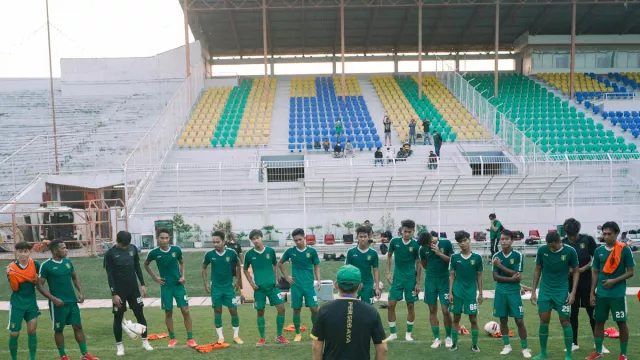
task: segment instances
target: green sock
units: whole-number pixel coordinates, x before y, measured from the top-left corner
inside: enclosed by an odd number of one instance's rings
[[[503,342],[505,346],[510,345],[510,338],[508,334],[506,335],[503,334],[502,337]]]
[[[282,333],[284,325],[285,319],[285,315],[283,314],[277,314],[277,336],[282,336]]]
[[[413,328],[413,324],[415,323],[407,321],[406,327],[406,331],[407,333],[411,333]]]
[[[170,339],[175,339],[176,337],[174,332],[169,332],[169,335]]]
[[[435,339],[440,339],[439,326],[433,326],[431,327],[434,338]]]
[[[521,339],[521,345],[522,349],[528,349],[528,343],[527,339]]]
[[[447,337],[451,337],[452,335],[452,327],[449,327],[445,326],[446,336]]]
[[[390,332],[390,334],[396,334],[396,323],[394,322],[389,322]]]
[[[566,327],[563,327],[564,342],[565,344],[566,354],[571,354],[573,342],[572,328],[570,325]]]
[[[231,318],[232,326],[234,327],[238,327],[239,325],[239,318],[236,314],[236,316],[232,316]]]
[[[37,344],[37,335],[35,334],[29,334],[28,337],[28,343],[30,358],[30,360],[35,360],[36,358]]]
[[[541,350],[541,355],[547,356],[547,345],[549,333],[549,325],[547,324],[540,324],[539,327],[539,335]]]
[[[257,324],[260,336],[260,338],[264,339],[265,337],[265,320],[263,316],[259,316],[258,318],[257,316]]]
[[[187,340],[191,340],[193,339],[193,335],[192,332],[187,332]]]
[[[293,323],[295,328],[295,332],[296,334],[300,334],[300,330],[301,318],[300,314],[293,313]]]
[[[11,357],[12,360],[17,360],[18,344],[18,336],[10,336],[9,339],[9,346]]]
[[[627,355],[627,350],[628,342],[620,342],[620,351],[621,355]]]
[[[317,317],[317,312],[315,313],[312,312],[311,315],[312,325],[315,324]]]
[[[66,355],[65,347],[64,345],[62,346],[57,348],[59,353],[59,356],[62,357]]]
[[[603,348],[603,340],[605,340],[601,337],[594,337],[595,347],[597,352],[601,354],[602,354]]]
[[[456,347],[458,342],[458,330],[456,329],[451,329],[453,330],[451,336],[452,334],[452,342],[453,346],[451,347]]]
[[[222,314],[215,313],[214,319],[214,323],[216,328],[221,328],[222,326]]]
[[[479,330],[477,329],[473,329],[471,330],[472,338],[472,346],[477,346],[478,340]]]
[[[80,351],[83,356],[87,354],[88,353],[87,349],[86,342],[80,342],[79,345]]]

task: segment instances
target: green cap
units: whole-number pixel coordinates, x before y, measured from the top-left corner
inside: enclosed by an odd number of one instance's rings
[[[346,290],[349,290],[358,287],[361,282],[361,274],[360,270],[356,267],[351,265],[344,265],[338,270],[337,275],[337,282],[340,287]]]

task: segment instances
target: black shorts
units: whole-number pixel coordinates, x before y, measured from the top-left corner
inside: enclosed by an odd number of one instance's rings
[[[121,307],[116,307],[114,303],[112,311],[114,314],[119,313],[123,313],[127,311],[127,302],[132,311],[140,310],[144,306],[143,299],[139,291],[136,291],[127,295],[116,294],[121,298]]]

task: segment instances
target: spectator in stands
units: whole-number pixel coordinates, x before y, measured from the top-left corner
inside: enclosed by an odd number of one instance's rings
[[[330,146],[331,145],[328,139],[326,138],[325,138],[322,144],[323,149],[324,147],[325,152],[329,152]]]
[[[411,145],[415,145],[416,143],[416,120],[414,119],[412,119],[409,125],[409,142]]]
[[[596,230],[594,233],[594,238],[599,242],[604,242],[604,239],[602,233],[602,226],[598,225]]]
[[[428,168],[431,169],[437,169],[438,165],[438,158],[436,154],[432,151],[430,151],[429,157],[429,161]]]
[[[638,250],[637,246],[633,246],[632,244],[632,240],[628,237],[628,233],[626,232],[622,232],[618,240],[624,243],[631,248],[632,251],[636,251]]]
[[[385,146],[390,146],[391,144],[391,121],[388,116],[385,116],[384,121],[383,119],[384,129]]]
[[[413,150],[411,150],[411,147],[409,143],[405,143],[402,148],[398,151],[396,158],[399,161],[404,161],[413,154]]]
[[[338,136],[339,137],[342,132],[343,126],[342,121],[339,119],[337,119],[335,125],[335,130],[336,136]]]
[[[321,149],[321,145],[319,141],[318,140],[314,140],[314,141],[313,145],[314,149],[318,150]]]
[[[387,163],[393,163],[394,161],[394,151],[389,147],[387,147],[386,153]]]
[[[338,141],[334,147],[333,152],[333,157],[336,158],[342,158],[344,155],[342,147],[339,141]]]
[[[347,140],[345,147],[345,155],[348,156],[354,157],[355,153],[352,145],[350,141],[351,140]]]
[[[428,145],[427,144],[428,141],[429,145],[432,145],[430,136],[429,132],[430,128],[430,121],[426,118],[425,118],[422,123],[423,127],[423,137],[424,145]]]
[[[436,129],[433,134],[433,138],[434,142],[435,152],[439,159],[440,155],[440,149],[442,145],[443,140],[442,137],[438,131]]]
[[[384,167],[383,154],[380,147],[379,146],[374,154],[375,161],[374,159],[374,166],[377,166],[378,163],[380,163],[382,167],[383,165]]]

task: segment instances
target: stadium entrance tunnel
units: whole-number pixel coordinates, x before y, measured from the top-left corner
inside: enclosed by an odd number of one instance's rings
[[[266,176],[267,182],[297,182],[305,177],[304,159],[304,155],[282,155],[278,156],[261,156],[262,171],[259,172],[259,181],[263,182]]]
[[[468,161],[472,171],[472,175],[477,176],[514,175],[518,174],[518,168],[509,159],[507,155],[499,151],[487,151],[483,152],[464,152],[462,155],[468,157]]]

